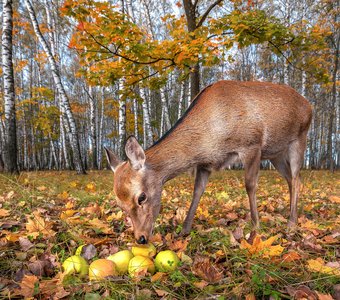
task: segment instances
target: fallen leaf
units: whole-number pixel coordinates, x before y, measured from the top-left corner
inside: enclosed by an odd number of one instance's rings
[[[317,300],[317,294],[311,290],[310,289],[310,288],[304,285],[302,285],[297,287],[287,286],[286,289],[288,293],[292,298],[293,299],[300,299],[313,300]]]
[[[88,222],[91,227],[101,231],[105,234],[112,234],[113,232],[113,230],[109,224],[97,218],[95,218],[93,219],[88,221]]]
[[[200,288],[198,289],[202,289],[206,287],[209,283],[203,280],[202,281],[196,282],[193,283],[195,287]]]
[[[307,261],[307,266],[310,271],[315,272],[326,274],[331,274],[335,275],[340,276],[340,271],[339,269],[328,266],[326,266],[324,261],[322,258],[319,258],[315,259],[311,259]]]
[[[291,262],[296,260],[300,260],[301,259],[301,255],[298,253],[294,251],[291,251],[291,252],[284,254],[282,260],[285,262]]]
[[[340,197],[335,195],[331,195],[330,197],[329,195],[329,199],[332,203],[336,203],[339,204],[340,202]]]
[[[161,289],[154,289],[156,293],[159,297],[161,297],[165,296],[169,294],[170,293],[166,291]]]
[[[154,274],[151,278],[151,282],[154,282],[162,279],[162,278],[167,274],[162,272],[158,272]]]
[[[30,248],[34,247],[34,244],[30,242],[27,238],[23,237],[19,237],[19,243],[21,247],[22,250],[25,251],[29,250]]]
[[[37,276],[31,275],[24,275],[23,279],[22,280],[19,284],[20,287],[19,294],[27,298],[31,298],[32,297],[37,293],[37,289],[38,283],[39,281]]]
[[[256,300],[255,294],[253,293],[249,294],[247,294],[245,298],[245,300]]]
[[[280,256],[284,249],[281,245],[277,245],[273,246],[271,245],[281,236],[279,235],[278,235],[271,237],[266,240],[262,241],[261,236],[257,235],[256,235],[254,239],[252,244],[250,244],[246,241],[242,239],[240,246],[241,249],[246,249],[250,255],[259,255],[265,258],[268,258],[274,256]]]
[[[9,216],[10,215],[10,211],[5,209],[0,208],[0,218]]]
[[[316,292],[317,295],[319,300],[334,300],[334,298],[329,294],[321,294],[323,293]]]
[[[56,232],[52,230],[52,222],[50,222],[41,217],[39,212],[37,211],[36,211],[31,214],[34,216],[27,216],[28,222],[26,223],[26,227],[29,236],[33,236],[35,238],[41,234],[45,237],[49,237],[53,236],[57,233]]]
[[[192,272],[196,275],[200,277],[204,280],[210,283],[215,283],[221,280],[223,276],[223,271],[219,269],[216,265],[212,263],[208,257],[205,257],[197,256],[194,260],[192,268]]]

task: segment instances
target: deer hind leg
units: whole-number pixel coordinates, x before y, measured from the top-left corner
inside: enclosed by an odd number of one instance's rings
[[[197,171],[196,173],[194,189],[193,198],[187,215],[182,228],[181,235],[185,235],[189,234],[191,229],[194,217],[196,211],[201,197],[205,189],[209,176],[212,172],[204,168],[198,167],[197,166]]]
[[[291,171],[292,179],[292,183],[290,203],[290,218],[288,223],[288,227],[294,227],[297,223],[297,205],[299,193],[300,185],[300,171],[302,167],[304,158],[304,153],[306,146],[306,135],[301,135],[298,139],[294,141],[289,145],[288,154],[289,162]]]
[[[245,183],[246,189],[248,196],[250,205],[251,217],[252,223],[255,228],[259,228],[259,218],[256,200],[256,189],[260,164],[261,157],[261,153],[260,149],[257,149],[243,156],[246,158],[243,161],[245,169]]]
[[[290,196],[290,199],[292,199],[292,177],[291,168],[288,160],[287,159],[287,153],[285,153],[281,155],[283,156],[277,157],[275,158],[270,160],[276,169],[286,180],[288,184]]]

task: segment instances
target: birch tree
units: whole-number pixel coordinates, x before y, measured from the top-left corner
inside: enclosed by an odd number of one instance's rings
[[[82,174],[86,174],[81,157],[81,151],[79,141],[77,128],[75,120],[73,115],[71,109],[70,103],[62,82],[61,79],[58,66],[56,61],[52,54],[51,50],[46,41],[40,30],[36,16],[32,5],[29,0],[25,0],[25,2],[33,27],[36,35],[47,56],[52,72],[53,79],[57,90],[60,96],[60,99],[66,116],[69,129],[74,162],[77,173]]]
[[[2,57],[3,79],[4,105],[4,115],[5,119],[4,138],[5,143],[3,151],[4,171],[12,173],[18,173],[17,156],[17,147],[16,124],[15,90],[14,85],[14,77],[12,55],[12,48],[13,50],[12,42],[13,20],[12,0],[3,0],[3,17],[2,40]]]

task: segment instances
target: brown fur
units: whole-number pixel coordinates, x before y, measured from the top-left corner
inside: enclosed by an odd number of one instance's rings
[[[116,167],[115,182],[115,193],[122,203],[128,203],[128,214],[133,214],[132,221],[139,224],[139,228],[135,228],[135,234],[137,239],[141,234],[148,238],[152,228],[152,224],[159,212],[161,190],[162,186],[166,181],[191,168],[197,169],[193,201],[183,228],[184,233],[189,233],[195,212],[211,171],[224,168],[238,161],[244,163],[246,188],[250,201],[252,222],[257,226],[258,220],[255,192],[259,167],[261,159],[270,159],[274,165],[286,179],[289,186],[291,198],[291,212],[290,225],[295,224],[297,219],[297,204],[299,181],[299,171],[302,165],[307,133],[311,121],[312,111],[308,101],[291,88],[287,86],[268,83],[252,82],[220,81],[206,88],[198,95],[185,115],[160,141],[144,152],[136,140],[132,138],[128,140],[126,149],[130,162]],[[148,201],[141,206],[136,204],[136,198],[142,192],[147,193]],[[132,207],[136,210],[132,213]]]

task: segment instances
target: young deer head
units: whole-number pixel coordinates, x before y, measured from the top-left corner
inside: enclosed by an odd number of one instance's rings
[[[133,225],[135,238],[139,244],[146,244],[152,232],[153,224],[159,213],[160,209],[161,187],[161,182],[157,180],[155,173],[147,168],[146,157],[143,149],[139,144],[135,137],[131,136],[126,143],[125,150],[128,161],[120,161],[118,157],[109,149],[105,148],[108,161],[110,166],[114,173],[114,191],[117,198],[117,205],[131,218]]]

